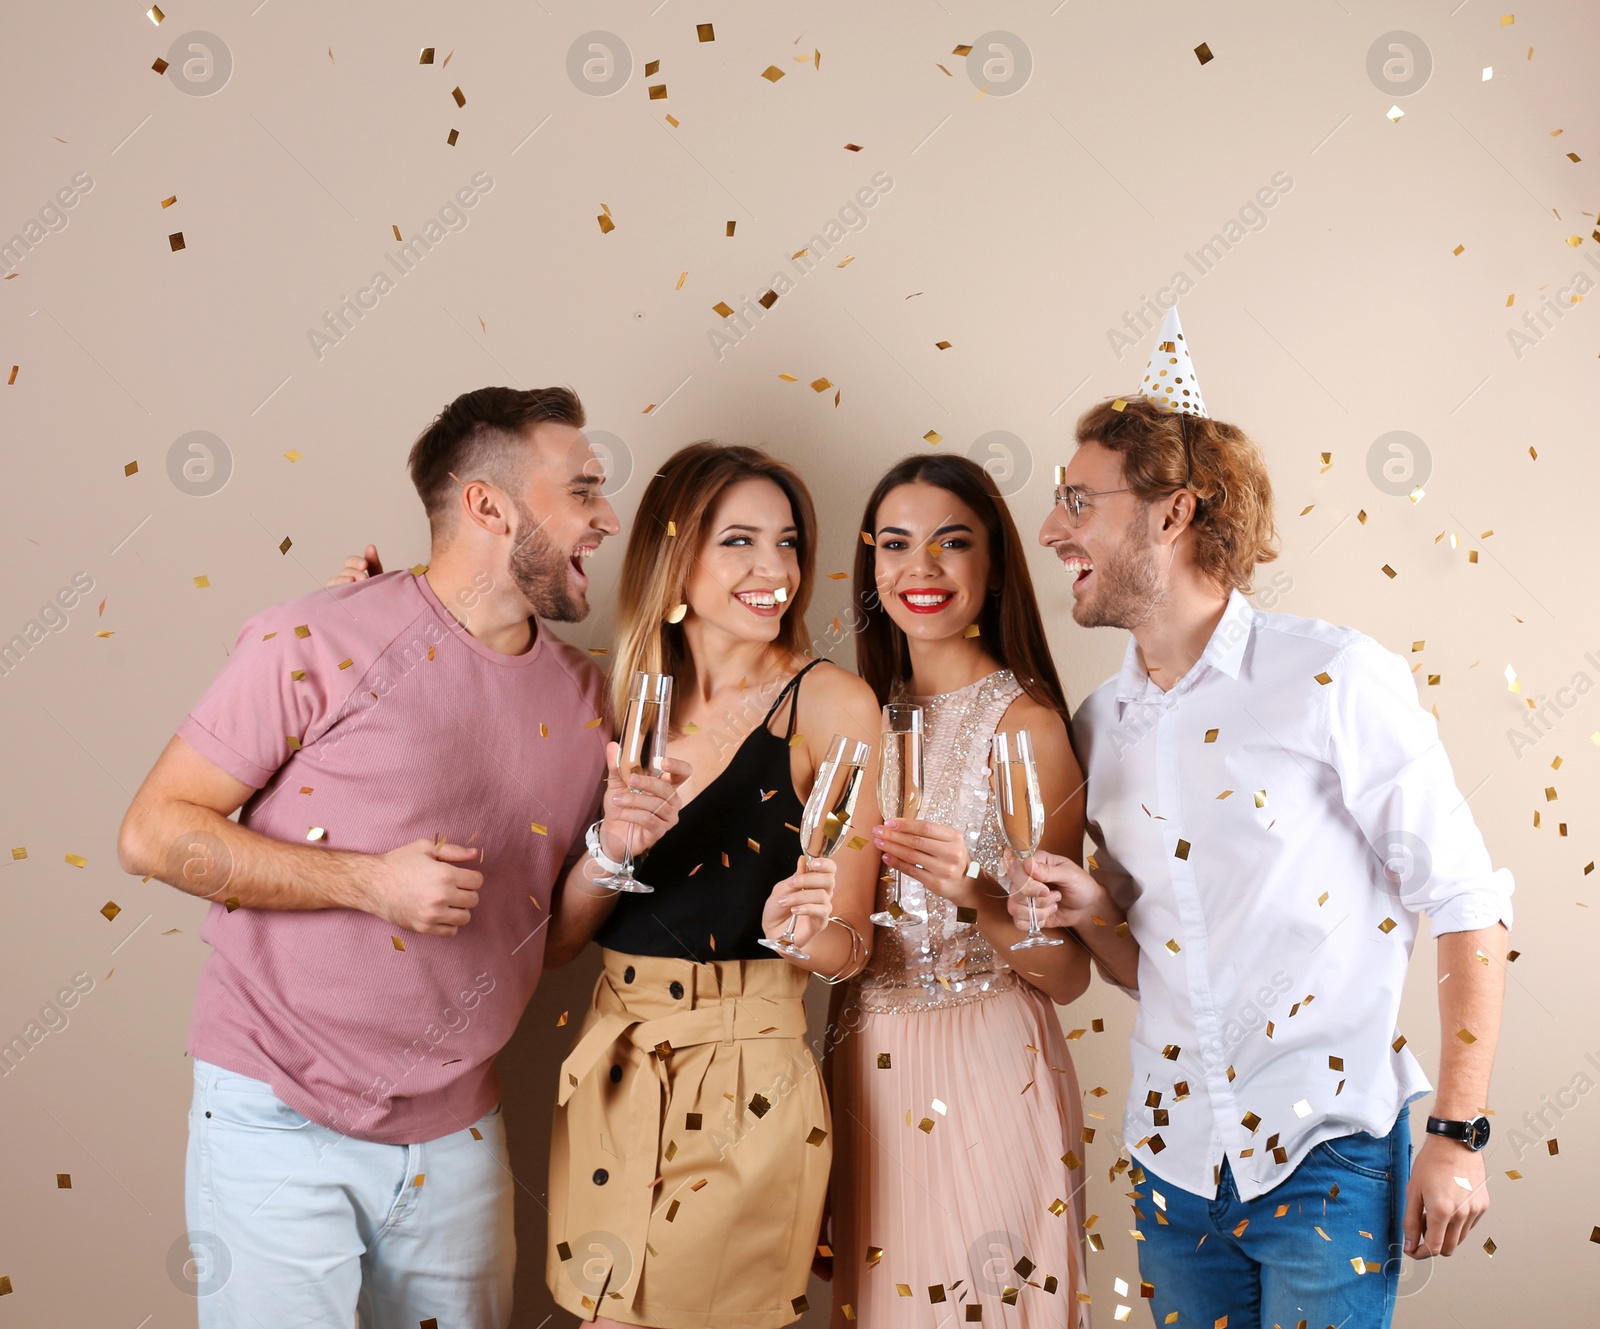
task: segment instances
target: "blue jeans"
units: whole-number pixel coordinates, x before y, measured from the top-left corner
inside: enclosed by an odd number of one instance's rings
[[[252,1329],[273,1324],[306,1329],[411,1329],[434,1321],[451,1329],[503,1329],[510,1323],[514,1249],[512,1187],[500,1108],[436,1140],[410,1145],[379,1144],[348,1137],[310,1120],[277,1099],[269,1085],[196,1059],[189,1125],[186,1210],[190,1230],[168,1257],[173,1283],[196,1298],[201,1329]]]
[[[1198,1197],[1162,1180],[1147,1168],[1138,1222],[1141,1277],[1155,1286],[1151,1306],[1155,1323],[1210,1327],[1226,1316],[1228,1329],[1291,1328],[1304,1322],[1314,1329],[1386,1329],[1390,1325],[1401,1274],[1404,1208],[1411,1157],[1408,1107],[1402,1109],[1394,1127],[1383,1138],[1360,1132],[1317,1144],[1284,1182],[1255,1200],[1242,1201],[1226,1159],[1215,1199]],[[1165,1211],[1154,1203],[1154,1191],[1165,1197]]]

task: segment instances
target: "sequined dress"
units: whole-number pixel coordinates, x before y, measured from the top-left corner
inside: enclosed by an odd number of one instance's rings
[[[836,1137],[831,1199],[835,1327],[911,1324],[899,1285],[910,1287],[925,1319],[931,1311],[980,1304],[984,1323],[1026,1328],[1088,1324],[1087,1308],[1075,1296],[1084,1285],[1082,1108],[1069,1051],[1053,1003],[1016,973],[954,904],[906,878],[899,897],[906,911],[927,921],[875,929],[873,957],[835,1010],[830,1061]],[[991,879],[1002,879],[1003,834],[992,808],[987,778],[989,740],[1022,687],[1002,669],[964,688],[931,698],[908,697],[924,709],[924,797],[921,818],[960,829],[972,856]]]

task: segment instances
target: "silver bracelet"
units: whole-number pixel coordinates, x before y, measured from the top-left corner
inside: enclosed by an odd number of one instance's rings
[[[596,821],[588,827],[585,838],[587,850],[590,857],[610,874],[618,874],[624,871],[624,864],[616,861],[606,855],[600,844],[600,821]]]
[[[865,966],[868,957],[866,944],[850,923],[840,915],[829,916],[828,923],[837,922],[846,929],[851,939],[851,949],[849,958],[835,976],[828,976],[816,971],[812,971],[817,978],[830,985],[836,985],[849,980],[858,975]]]

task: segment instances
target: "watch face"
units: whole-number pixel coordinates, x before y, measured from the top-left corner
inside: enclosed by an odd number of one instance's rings
[[[1468,1123],[1468,1144],[1475,1150],[1480,1150],[1484,1148],[1490,1139],[1490,1123],[1487,1117],[1479,1116]]]

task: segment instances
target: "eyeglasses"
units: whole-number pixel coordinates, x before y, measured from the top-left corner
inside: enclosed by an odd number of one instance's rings
[[[1065,511],[1070,525],[1075,528],[1081,525],[1084,511],[1091,506],[1090,500],[1102,496],[1133,491],[1130,487],[1103,491],[1082,490],[1075,486],[1058,483],[1055,492],[1055,502]],[[1175,493],[1186,488],[1193,493],[1192,472],[1192,455],[1188,438],[1185,416],[1181,412],[1178,419],[1186,466],[1186,481]],[[1197,494],[1195,500],[1196,514],[1200,509],[1202,501]],[[1064,472],[1065,466],[1057,466],[1058,479]],[[1122,421],[1118,420],[1112,429],[1120,427]]]
[[[1091,506],[1090,500],[1102,496],[1133,491],[1130,487],[1105,491],[1093,491],[1083,490],[1071,485],[1058,485],[1055,491],[1055,502],[1064,509],[1070,525],[1075,528],[1081,525],[1084,511]]]

